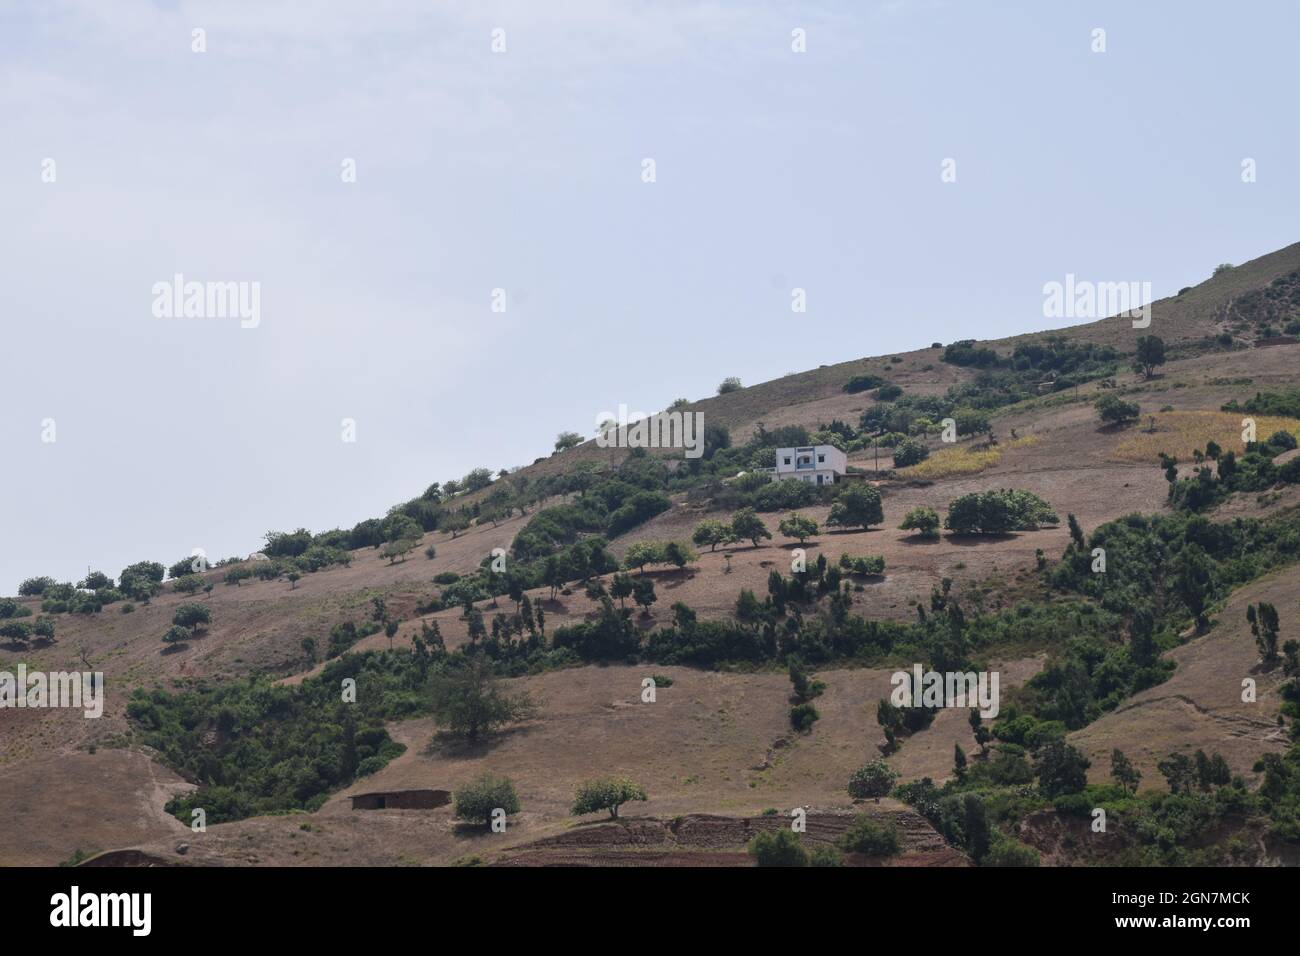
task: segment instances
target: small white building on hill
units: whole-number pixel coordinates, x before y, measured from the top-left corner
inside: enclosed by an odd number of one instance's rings
[[[847,471],[847,459],[845,453],[831,445],[819,445],[806,447],[776,448],[776,466],[772,476],[774,481],[790,479],[800,480],[817,485],[829,485],[841,480]]]

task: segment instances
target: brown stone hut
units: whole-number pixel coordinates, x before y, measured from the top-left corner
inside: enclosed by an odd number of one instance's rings
[[[450,804],[452,797],[450,791],[429,789],[376,792],[354,795],[351,798],[353,810],[395,809],[432,809]]]

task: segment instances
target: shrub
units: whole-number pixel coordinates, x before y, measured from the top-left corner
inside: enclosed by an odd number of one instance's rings
[[[988,852],[981,862],[982,866],[1005,867],[1037,867],[1040,863],[1039,853],[1033,848],[1010,838],[1001,838],[993,841]]]
[[[847,554],[842,554],[839,560],[839,567],[848,573],[869,576],[882,574],[885,568],[885,560],[883,556],[869,556],[853,557]]]
[[[189,573],[173,579],[172,590],[179,593],[188,594],[192,594],[199,590],[203,587],[205,582],[202,576],[197,574]]]
[[[743,387],[741,381],[738,377],[732,376],[726,378],[717,386],[717,395],[724,395],[739,390]]]
[[[619,809],[626,802],[647,800],[647,794],[644,788],[626,777],[605,777],[583,783],[576,793],[570,814],[576,816],[608,809],[611,819],[618,819]]]
[[[30,640],[32,632],[31,625],[24,621],[9,620],[0,625],[0,637],[4,637],[17,642],[24,643]]]
[[[485,772],[454,792],[454,816],[458,819],[476,823],[490,824],[494,810],[501,809],[508,816],[520,812],[520,804],[514,785],[508,778],[495,776]]]
[[[918,464],[929,456],[929,448],[923,443],[909,439],[902,442],[895,447],[893,457],[895,467],[903,468]]]
[[[806,516],[796,513],[791,513],[788,517],[782,520],[778,526],[781,533],[787,537],[795,538],[802,544],[806,539],[816,536],[820,530],[818,524]]]
[[[919,537],[927,539],[939,538],[938,530],[940,525],[940,517],[932,507],[922,506],[913,509],[906,514],[903,521],[899,526],[900,530],[911,530],[916,531]]]
[[[195,630],[201,625],[211,624],[211,611],[206,605],[195,603],[185,603],[178,606],[175,610],[172,621],[173,625],[191,630]]]
[[[805,733],[811,730],[812,726],[819,718],[819,713],[811,703],[802,703],[791,707],[789,714],[790,723],[795,730]]]
[[[840,845],[844,851],[873,856],[892,856],[900,852],[901,844],[897,827],[891,822],[879,823],[866,814],[861,814],[856,817],[850,830],[841,838]]]
[[[852,394],[878,388],[886,383],[881,376],[870,374],[864,374],[851,377],[843,386],[843,391]]]
[[[809,865],[813,867],[840,867],[844,865],[841,853],[836,848],[823,844],[818,844],[812,848],[809,854]]]
[[[855,771],[851,776],[847,788],[850,795],[858,799],[877,799],[888,795],[899,775],[887,765],[884,760],[878,759]]]
[[[1003,489],[964,495],[950,503],[944,525],[949,530],[963,534],[1000,534],[1016,530],[1031,530],[1043,524],[1057,524],[1059,519],[1046,502],[1030,492],[1016,489]]]
[[[1097,399],[1094,405],[1099,418],[1103,423],[1120,425],[1137,420],[1140,414],[1140,407],[1135,403],[1129,403],[1124,401],[1116,395],[1108,393]]]
[[[873,396],[877,401],[886,402],[891,402],[900,397],[903,393],[903,389],[899,386],[892,384],[887,384],[880,387],[873,392]]]
[[[764,831],[757,834],[748,846],[748,853],[760,867],[806,867],[809,863],[809,857],[796,834],[789,829],[783,827],[773,831]]]

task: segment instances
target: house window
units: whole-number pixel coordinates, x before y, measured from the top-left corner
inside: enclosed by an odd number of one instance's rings
[[[822,464],[825,460],[825,459],[824,455],[819,454],[818,457],[818,462]]]
[[[783,461],[786,466],[790,465],[791,461],[790,457],[784,457]]]

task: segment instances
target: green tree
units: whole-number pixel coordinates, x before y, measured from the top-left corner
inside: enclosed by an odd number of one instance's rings
[[[608,809],[611,819],[618,819],[621,805],[633,801],[647,801],[647,795],[644,788],[627,777],[616,777],[610,776],[584,782],[577,791],[569,814],[576,816]]]
[[[902,468],[917,464],[929,457],[929,449],[924,443],[908,439],[895,446],[893,457],[895,467]]]
[[[740,379],[734,375],[726,378],[717,386],[717,395],[723,395],[740,390],[743,386]]]
[[[819,525],[814,520],[797,513],[791,513],[779,523],[779,531],[787,537],[795,538],[802,544],[808,539],[817,536],[820,530]]]
[[[887,796],[892,790],[898,774],[887,765],[884,760],[878,759],[857,770],[851,775],[847,789],[851,796],[858,799],[877,799]]]
[[[624,567],[628,569],[637,568],[643,575],[646,565],[663,563],[665,559],[663,543],[646,540],[632,543],[628,548],[624,557]]]
[[[613,597],[619,600],[621,607],[625,607],[625,599],[633,594],[634,590],[634,582],[632,577],[626,574],[617,573],[611,578],[610,592]]]
[[[570,431],[565,431],[558,434],[556,439],[554,449],[557,452],[562,452],[582,444],[584,439],[580,434]]]
[[[418,540],[407,538],[403,538],[387,542],[381,550],[381,557],[388,559],[390,565],[400,559],[404,561],[407,554],[417,546]]]
[[[1137,339],[1136,355],[1135,355],[1137,366],[1143,371],[1146,378],[1151,378],[1155,368],[1165,363],[1165,345],[1162,339],[1156,336],[1142,336]]]
[[[939,537],[940,517],[933,507],[921,506],[908,511],[899,527],[900,530],[915,530],[921,539],[935,539]]]
[[[1111,777],[1114,782],[1129,792],[1136,792],[1141,778],[1141,774],[1123,752],[1119,748],[1114,748],[1111,755]]]
[[[731,529],[728,523],[714,519],[707,519],[697,524],[692,535],[692,542],[697,546],[701,547],[708,546],[711,551],[715,551],[718,545],[728,543],[731,539]]]
[[[1214,569],[1213,562],[1201,546],[1193,542],[1184,545],[1171,564],[1174,591],[1193,615],[1197,631],[1202,630],[1206,624],[1205,611],[1209,594],[1212,590]]]
[[[865,529],[874,524],[883,523],[883,510],[879,491],[874,487],[863,482],[853,482],[843,489],[836,497],[827,520],[828,525],[847,527],[861,527]]]
[[[449,532],[453,539],[470,527],[469,517],[462,512],[448,512],[443,514],[438,523],[439,530]]]
[[[684,569],[687,564],[697,560],[699,556],[690,546],[682,542],[670,541],[664,546],[664,558],[667,563],[671,564],[680,570]]]
[[[536,712],[536,705],[528,693],[508,694],[493,673],[492,664],[480,653],[471,656],[466,663],[441,675],[432,682],[431,703],[433,714],[441,725],[472,742],[502,726],[531,718]]]
[[[517,793],[511,779],[485,772],[455,791],[453,796],[454,816],[464,821],[490,825],[494,811],[501,810],[508,816],[517,814],[521,808]]]
[[[178,606],[173,615],[172,624],[186,629],[192,633],[197,631],[199,627],[210,624],[212,619],[210,607],[196,603],[185,603]]]
[[[754,547],[758,546],[760,540],[773,538],[771,533],[752,507],[746,507],[733,514],[730,527],[732,539],[737,541],[744,540],[749,540]]]
[[[633,599],[635,603],[643,608],[642,615],[648,616],[650,607],[657,599],[653,582],[650,578],[638,577],[633,580]]]
[[[1247,618],[1258,648],[1265,663],[1271,664],[1278,660],[1279,620],[1275,606],[1270,603],[1261,602],[1257,605],[1248,605]]]
[[[178,625],[171,625],[163,635],[162,640],[167,643],[172,644],[177,644],[185,641],[191,636],[191,632],[187,629]]]
[[[1061,795],[1081,792],[1087,784],[1086,772],[1091,762],[1076,748],[1058,738],[1047,742],[1040,750],[1034,770],[1039,780],[1039,789],[1047,798],[1054,798]]]
[[[1099,419],[1105,424],[1123,425],[1137,420],[1140,415],[1140,407],[1135,403],[1129,403],[1124,401],[1116,395],[1108,393],[1098,398],[1094,404]]]

